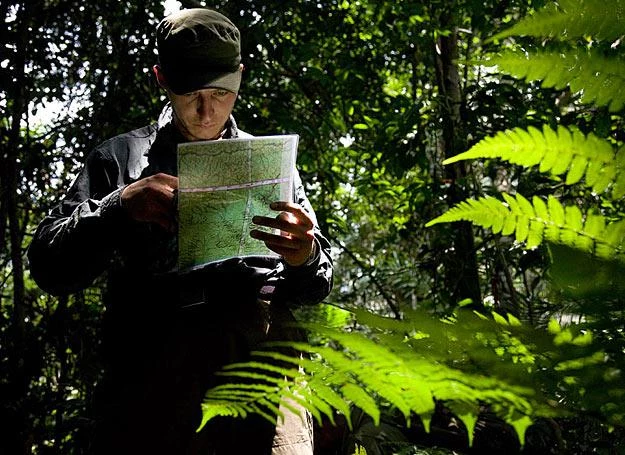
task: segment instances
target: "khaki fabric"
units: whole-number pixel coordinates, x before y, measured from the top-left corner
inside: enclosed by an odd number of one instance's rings
[[[280,410],[284,415],[284,419],[280,419],[276,428],[272,444],[272,455],[313,455],[313,424],[311,414],[301,406],[289,399],[289,407],[298,409],[297,415],[284,405],[280,405]]]

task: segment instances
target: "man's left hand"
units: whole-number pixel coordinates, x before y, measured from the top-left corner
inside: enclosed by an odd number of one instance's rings
[[[280,230],[280,235],[255,229],[250,232],[251,237],[263,241],[268,248],[282,256],[290,266],[299,266],[305,264],[313,253],[314,247],[314,222],[305,210],[298,204],[281,201],[271,203],[270,208],[280,212],[275,218],[260,216],[253,217],[252,222],[258,225]]]

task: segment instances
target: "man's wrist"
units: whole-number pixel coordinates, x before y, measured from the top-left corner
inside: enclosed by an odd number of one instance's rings
[[[296,265],[291,265],[287,263],[287,266],[292,269],[301,269],[309,267],[312,265],[317,263],[319,259],[319,248],[318,243],[316,239],[314,239],[312,249],[310,254],[306,260],[302,264]]]

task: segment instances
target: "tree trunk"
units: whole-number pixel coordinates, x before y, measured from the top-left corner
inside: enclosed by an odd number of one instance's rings
[[[447,158],[467,150],[466,134],[461,115],[462,95],[459,71],[457,65],[458,52],[457,29],[453,15],[453,5],[440,15],[440,29],[450,31],[449,35],[438,38],[436,45],[437,80],[441,107],[443,157]],[[471,299],[474,306],[481,307],[481,295],[472,227],[468,222],[455,223],[452,233],[453,253],[445,256],[445,282],[453,300],[457,302],[466,299]],[[467,198],[466,190],[468,171],[467,166],[463,161],[445,167],[445,181],[448,185],[447,200],[450,207]]]

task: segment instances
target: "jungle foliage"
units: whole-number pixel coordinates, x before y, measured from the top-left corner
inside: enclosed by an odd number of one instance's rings
[[[623,259],[625,167],[623,1],[571,0],[335,1],[233,1],[181,1],[184,7],[203,5],[221,9],[241,27],[246,72],[235,114],[240,127],[255,134],[300,134],[298,164],[322,228],[336,248],[336,288],[323,306],[301,309],[297,316],[311,336],[308,343],[270,345],[249,364],[229,366],[223,373],[229,383],[208,392],[203,416],[263,414],[271,420],[285,395],[308,406],[316,419],[319,454],[472,452],[587,453],[623,449],[623,433]],[[33,0],[0,3],[5,26],[0,32],[4,53],[0,63],[2,121],[0,125],[0,372],[0,418],[4,423],[0,454],[82,454],[89,436],[93,390],[100,376],[99,335],[102,311],[99,284],[81,293],[55,298],[40,291],[29,277],[24,255],[36,223],[59,201],[87,153],[102,140],[156,120],[164,99],[149,71],[155,62],[153,29],[164,11],[161,1],[96,2]],[[59,106],[54,115],[38,115],[50,106]]]
[[[306,405],[321,424],[323,413],[332,423],[335,410],[345,416],[351,429],[350,406],[359,407],[379,426],[382,408],[392,408],[405,417],[407,426],[418,415],[428,431],[436,401],[441,400],[463,423],[471,447],[475,425],[485,404],[515,429],[523,446],[527,429],[536,419],[588,414],[599,418],[604,424],[622,427],[625,419],[623,369],[622,280],[625,223],[620,202],[625,191],[625,146],[611,137],[599,138],[592,132],[585,134],[576,126],[545,124],[541,127],[514,128],[483,138],[467,151],[443,160],[444,165],[472,159],[506,162],[543,175],[556,189],[545,198],[535,194],[530,201],[515,188],[462,201],[425,225],[466,221],[512,240],[527,250],[543,249],[549,256],[548,309],[541,324],[523,324],[513,313],[459,309],[438,321],[421,311],[403,310],[400,319],[387,319],[354,308],[356,330],[345,333],[344,327],[322,329],[317,325],[304,326],[321,337],[321,344],[285,344],[306,354],[304,360],[270,351],[257,353],[258,357],[286,361],[292,368],[277,368],[269,363],[253,362],[229,367],[224,373],[232,380],[208,392],[204,410],[205,421],[217,415],[241,416],[254,411],[270,418],[284,396]],[[547,6],[491,38],[490,42],[520,35],[537,37],[543,44],[524,50],[514,41],[500,44],[504,51],[475,62],[528,81],[542,81],[542,86],[568,90],[583,103],[613,113],[623,109],[621,88],[625,79],[623,56],[605,51],[622,37],[621,23],[625,5],[617,2],[608,7],[598,2],[569,1]],[[254,385],[236,384],[238,377],[254,378]],[[566,272],[566,268],[583,266],[585,274]],[[588,43],[580,50],[579,39]],[[550,50],[556,40],[557,51]]]

